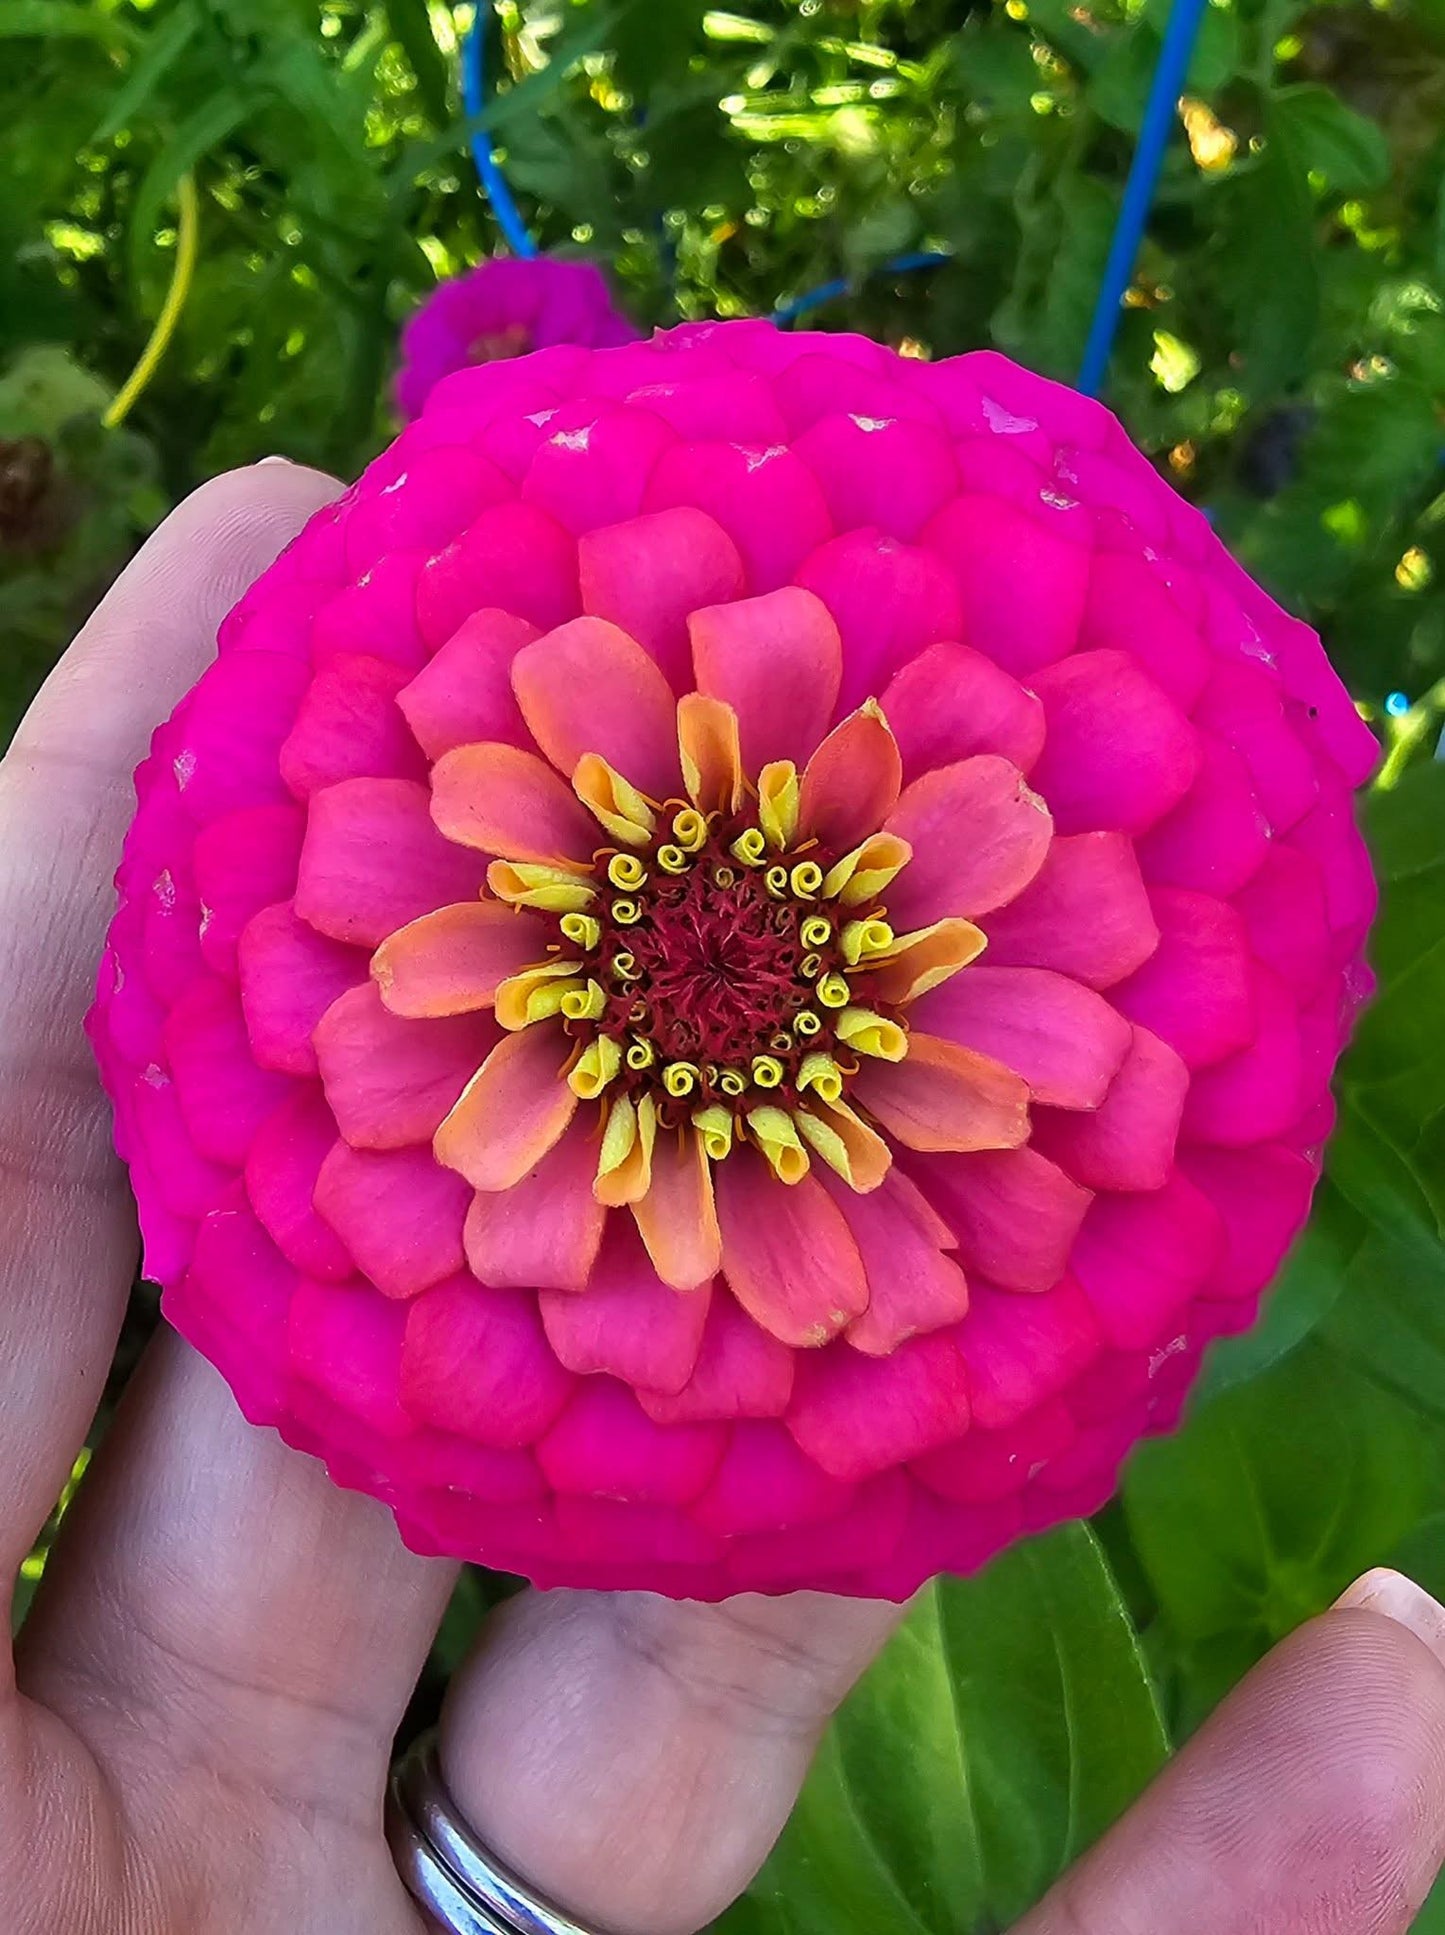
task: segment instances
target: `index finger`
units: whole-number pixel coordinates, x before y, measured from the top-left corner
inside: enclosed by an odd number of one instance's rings
[[[113,898],[111,880],[134,801],[129,780],[159,722],[214,653],[217,626],[231,605],[340,485],[319,473],[280,463],[222,475],[189,498],[145,545],[47,681],[0,766],[0,1227],[7,1235],[0,1261],[0,1579],[11,1580],[58,1493],[98,1401],[137,1255],[133,1213],[111,1150],[110,1123],[82,1029]]]

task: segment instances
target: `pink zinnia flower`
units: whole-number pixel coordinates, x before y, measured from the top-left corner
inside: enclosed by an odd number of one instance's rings
[[[93,1029],[167,1313],[228,1377],[245,1412],[392,1505],[409,1542],[557,1583],[700,1596],[807,1586],[902,1597],[933,1571],[971,1569],[1010,1538],[1102,1504],[1134,1439],[1171,1424],[1208,1341],[1245,1325],[1306,1213],[1331,1119],[1330,1076],[1368,978],[1360,957],[1375,892],[1350,801],[1376,750],[1313,635],[1266,599],[1097,406],[986,353],[926,366],[859,339],[729,323],[599,353],[569,347],[448,377],[413,426],[250,592],[224,626],[218,659],[158,735],[143,768]]]
[[[636,340],[640,332],[615,306],[603,273],[591,263],[540,255],[527,259],[495,258],[437,287],[405,325],[401,337],[402,364],[396,376],[395,395],[399,413],[409,421],[419,416],[433,387],[444,377],[467,366],[509,359],[537,350],[568,343],[588,348],[614,347]]]

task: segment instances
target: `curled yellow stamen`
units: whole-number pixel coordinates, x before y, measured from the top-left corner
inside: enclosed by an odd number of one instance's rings
[[[789,1185],[800,1182],[809,1169],[809,1157],[801,1141],[793,1119],[785,1110],[776,1107],[766,1106],[750,1110],[747,1120],[752,1137],[780,1181]]]
[[[687,873],[690,863],[690,856],[679,844],[667,843],[657,849],[656,857],[659,867],[668,874],[676,876]]]
[[[734,1132],[734,1116],[720,1105],[715,1104],[693,1112],[692,1122],[701,1137],[706,1154],[712,1161],[722,1161],[732,1151]]]
[[[779,1054],[786,1054],[792,1051],[795,1044],[791,1035],[785,1031],[781,1030],[770,1039],[770,1047]]]
[[[502,982],[497,991],[495,1002],[496,1019],[503,1028],[516,1031],[561,1013],[565,996],[582,988],[580,963],[568,961],[552,961],[522,971]]]
[[[834,1058],[822,1051],[814,1051],[805,1057],[800,1067],[797,1079],[798,1090],[805,1092],[810,1089],[826,1102],[835,1103],[840,1099],[843,1091],[843,1073]]]
[[[648,876],[646,868],[635,853],[617,853],[612,856],[607,866],[607,877],[612,885],[627,894],[634,893],[646,883]]]
[[[793,1024],[794,1033],[804,1039],[814,1038],[820,1033],[823,1025],[819,1016],[811,1010],[803,1010],[796,1015]]]
[[[797,831],[800,782],[796,766],[790,761],[775,761],[763,767],[758,779],[759,815],[762,830],[769,844],[776,849],[785,849],[793,844]]]
[[[601,924],[594,916],[576,912],[565,915],[558,925],[564,937],[585,952],[591,952],[597,947],[601,936]]]
[[[734,1097],[742,1096],[747,1086],[746,1080],[740,1072],[730,1069],[724,1071],[718,1079],[717,1085],[724,1094]]]
[[[679,811],[673,818],[672,829],[675,841],[685,852],[692,854],[700,851],[707,839],[708,824],[705,816],[695,808],[688,807]]]
[[[644,1038],[635,1037],[626,1051],[626,1063],[629,1069],[635,1072],[642,1072],[652,1066],[656,1058],[655,1051],[652,1043]]]
[[[870,919],[849,921],[842,930],[841,945],[844,957],[850,966],[857,966],[861,962],[886,953],[893,945],[895,937],[892,929],[885,920],[875,917]]]
[[[838,1038],[860,1054],[893,1062],[903,1061],[907,1053],[907,1034],[897,1023],[865,1008],[849,1007],[836,1018],[835,1028]]]
[[[793,867],[790,877],[790,889],[797,899],[808,900],[816,898],[823,885],[824,877],[823,870],[815,861],[804,861]]]
[[[651,801],[597,754],[586,754],[573,773],[573,788],[584,805],[613,838],[628,847],[643,847],[652,838],[656,825],[656,813]]]
[[[851,999],[851,990],[845,978],[837,973],[829,973],[820,980],[817,989],[817,999],[826,1007],[833,1009],[845,1008]]]
[[[730,844],[729,851],[739,863],[750,869],[761,865],[766,855],[766,840],[761,830],[755,827],[746,829]]]
[[[733,869],[725,865],[719,865],[714,868],[712,877],[715,885],[724,889],[730,888],[736,884],[737,877]]]
[[[590,978],[583,988],[571,990],[562,997],[561,1012],[564,1018],[572,1021],[595,1020],[600,1018],[606,1007],[606,996],[601,984]]]
[[[619,980],[625,982],[636,978],[637,970],[635,957],[629,950],[621,950],[613,956],[611,964],[612,971]]]
[[[614,899],[611,904],[610,913],[615,924],[625,926],[636,924],[642,918],[642,910],[638,901],[629,897]]]
[[[881,832],[874,835],[841,859],[829,870],[822,889],[826,898],[836,898],[845,906],[862,905],[881,894],[912,857],[912,849],[907,841],[891,833]]]
[[[799,965],[799,972],[805,978],[811,980],[817,978],[822,968],[822,956],[815,951],[804,956]]]
[[[781,865],[774,865],[768,869],[764,876],[764,885],[770,896],[776,899],[781,899],[787,896],[789,889],[789,876],[788,869]]]
[[[609,1036],[597,1036],[584,1049],[567,1077],[570,1088],[584,1101],[597,1100],[620,1072],[622,1057],[619,1045]]]
[[[676,1099],[684,1099],[695,1091],[698,1081],[698,1071],[695,1065],[684,1061],[675,1061],[665,1066],[662,1076],[663,1084],[668,1093]]]
[[[489,865],[487,877],[489,888],[496,897],[511,904],[559,914],[588,908],[596,899],[595,888],[566,870],[540,864],[496,860]]]
[[[799,937],[805,948],[818,949],[826,946],[832,936],[832,926],[825,916],[813,915],[805,919],[799,926]]]
[[[750,1071],[753,1083],[762,1089],[775,1089],[782,1084],[786,1072],[782,1063],[772,1056],[760,1055],[753,1058]]]

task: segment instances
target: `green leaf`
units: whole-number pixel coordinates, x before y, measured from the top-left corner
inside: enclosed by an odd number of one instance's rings
[[[67,4],[65,0],[0,0],[0,38],[89,39],[116,46],[134,45],[136,33],[114,15],[97,7]]]
[[[827,1734],[792,1821],[738,1916],[724,1917],[723,1930],[784,1929],[791,1935],[837,1935],[841,1929],[889,1930],[892,1935],[962,1935],[1013,1921],[1113,1821],[1159,1767],[1167,1751],[1164,1730],[1137,1638],[1098,1542],[1086,1526],[1074,1525],[1011,1549],[973,1580],[940,1580],[926,1590],[897,1636],[851,1697]]]
[[[199,19],[194,11],[184,8],[175,12],[150,34],[143,53],[134,63],[126,80],[113,97],[108,111],[91,138],[96,144],[109,140],[136,117],[195,35]]]
[[[391,33],[406,55],[429,118],[439,127],[446,123],[450,112],[450,82],[448,65],[436,43],[426,0],[387,0],[386,15]]]
[[[1289,123],[1266,110],[1264,152],[1217,191],[1222,211],[1218,264],[1220,292],[1232,317],[1245,385],[1255,401],[1267,399],[1292,386],[1309,364],[1320,315],[1320,280],[1312,210],[1305,167],[1293,145]]]
[[[1344,103],[1330,88],[1317,83],[1305,83],[1279,89],[1272,97],[1270,112],[1276,134],[1282,131],[1306,171],[1321,175],[1330,191],[1338,195],[1360,194],[1383,186],[1390,179],[1391,165],[1388,143],[1380,126]]]
[[[256,111],[256,99],[228,86],[212,95],[183,120],[153,160],[137,189],[130,227],[130,244],[134,278],[139,281],[149,256],[162,211],[182,177]]]

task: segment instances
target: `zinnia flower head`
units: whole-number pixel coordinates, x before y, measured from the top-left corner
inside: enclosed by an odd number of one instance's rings
[[[1368,978],[1361,959],[1374,888],[1350,801],[1376,750],[1311,632],[1269,602],[1098,407],[986,353],[926,366],[864,341],[737,322],[601,352],[571,346],[447,377],[416,424],[257,583],[223,627],[218,659],[158,734],[145,765],[92,1027],[169,1318],[224,1371],[245,1411],[393,1507],[408,1541],[556,1583],[710,1596],[806,1586],[902,1597],[934,1571],[971,1569],[1012,1537],[1102,1504],[1133,1441],[1172,1422],[1208,1341],[1245,1325],[1306,1212],[1331,1119],[1330,1076]]]
[[[441,283],[402,328],[402,362],[394,384],[397,409],[406,420],[419,416],[433,387],[445,376],[469,366],[513,358],[564,343],[597,349],[636,341],[639,332],[614,303],[603,274],[594,264],[541,254],[527,259],[492,258],[458,277]]]

